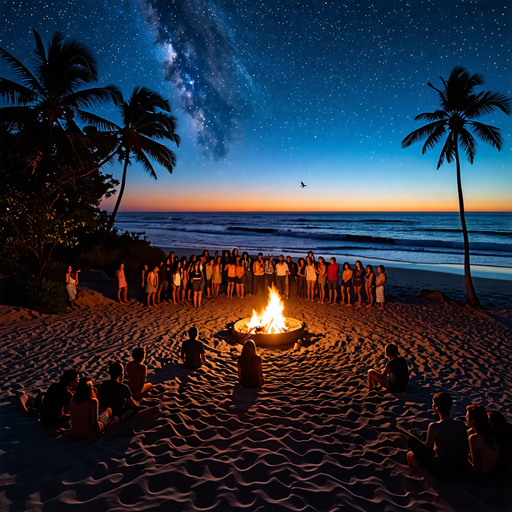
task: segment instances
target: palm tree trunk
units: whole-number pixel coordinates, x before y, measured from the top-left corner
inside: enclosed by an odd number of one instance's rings
[[[468,304],[472,307],[477,308],[481,308],[481,305],[477,296],[472,280],[471,273],[469,239],[465,219],[465,215],[463,195],[461,179],[460,164],[458,149],[458,141],[456,138],[455,143],[455,152],[457,176],[457,184],[459,203],[460,214],[464,244],[464,273]]]
[[[129,162],[129,155],[127,152],[125,155],[125,159],[121,184],[118,197],[113,211],[110,217],[107,227],[106,235],[108,235],[112,229],[124,192],[126,181],[127,169]]]

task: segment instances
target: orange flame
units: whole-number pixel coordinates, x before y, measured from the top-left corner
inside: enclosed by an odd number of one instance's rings
[[[269,291],[269,300],[266,309],[259,314],[254,309],[251,319],[247,325],[247,332],[254,330],[258,330],[266,334],[280,333],[289,331],[285,323],[285,317],[281,314],[284,309],[284,305],[279,294],[273,284]]]

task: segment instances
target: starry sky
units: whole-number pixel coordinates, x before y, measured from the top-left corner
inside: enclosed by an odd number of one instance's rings
[[[440,76],[447,78],[456,64],[485,77],[484,89],[511,95],[512,74],[510,65],[512,6],[509,0],[303,0],[60,0],[1,0],[2,27],[0,44],[30,67],[30,53],[34,47],[32,28],[36,28],[45,42],[57,30],[86,44],[97,55],[101,84],[116,83],[128,98],[134,86],[148,86],[170,99],[183,143],[175,151],[179,161],[172,175],[157,165],[157,182],[135,164],[130,167],[121,211],[281,211],[453,211],[458,209],[454,164],[436,169],[441,146],[421,156],[421,143],[402,150],[400,140],[423,123],[413,121],[416,114],[436,110],[438,97],[426,82],[441,86]],[[512,118],[499,111],[481,120],[501,128],[506,144],[501,152],[480,142],[474,166],[462,161],[463,183],[467,210],[509,211],[512,194]],[[99,111],[102,115],[119,122],[115,108]],[[106,166],[104,170],[120,178],[120,165]],[[0,76],[13,77],[2,61]],[[114,198],[102,202],[105,209],[113,209]]]

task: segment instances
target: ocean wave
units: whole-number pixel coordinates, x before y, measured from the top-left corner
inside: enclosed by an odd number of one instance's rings
[[[302,218],[291,220],[291,222],[296,222],[303,223],[301,222],[333,223],[337,223],[341,225],[345,223],[407,223],[412,222],[407,220],[393,219],[380,219],[376,218],[368,219],[345,219],[347,218],[339,219],[326,219]]]
[[[252,232],[264,234],[272,234],[278,231],[278,229],[270,228],[254,228],[235,226],[230,226],[225,229],[232,231]]]
[[[500,231],[478,230],[468,230],[468,234],[477,234],[489,236],[496,236],[508,238],[512,238],[512,232],[508,231]],[[422,228],[421,231],[439,233],[462,233],[462,229],[458,228]]]

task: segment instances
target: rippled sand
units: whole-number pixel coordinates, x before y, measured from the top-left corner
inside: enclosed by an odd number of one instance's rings
[[[149,311],[134,299],[128,307],[116,304],[107,288],[89,284],[78,310],[56,318],[2,306],[0,386],[0,510],[17,511],[278,510],[510,510],[512,494],[503,478],[485,482],[443,483],[406,465],[406,440],[394,427],[425,424],[432,420],[431,396],[439,390],[449,391],[455,398],[454,416],[464,415],[466,405],[475,402],[503,412],[512,420],[512,352],[510,322],[511,310],[504,307],[489,314],[476,313],[455,304],[438,304],[405,296],[401,287],[389,287],[394,299],[386,310],[321,305],[297,300],[286,301],[286,315],[305,321],[310,335],[301,351],[261,351],[266,382],[262,390],[244,390],[237,385],[236,359],[241,349],[229,336],[228,325],[251,314],[254,298],[207,301],[201,309],[165,305]],[[134,345],[146,346],[150,381],[163,385],[161,415],[135,419],[95,439],[77,442],[70,432],[60,433],[44,430],[35,417],[23,417],[15,407],[14,394],[21,389],[47,388],[67,367],[78,367],[99,383],[107,378],[108,361],[119,358],[128,362]],[[384,365],[383,348],[388,343],[399,344],[413,371],[407,393],[393,394],[384,391],[367,393],[366,370]],[[178,352],[188,326],[197,325],[206,347],[208,363],[198,371],[189,372],[178,362]]]

